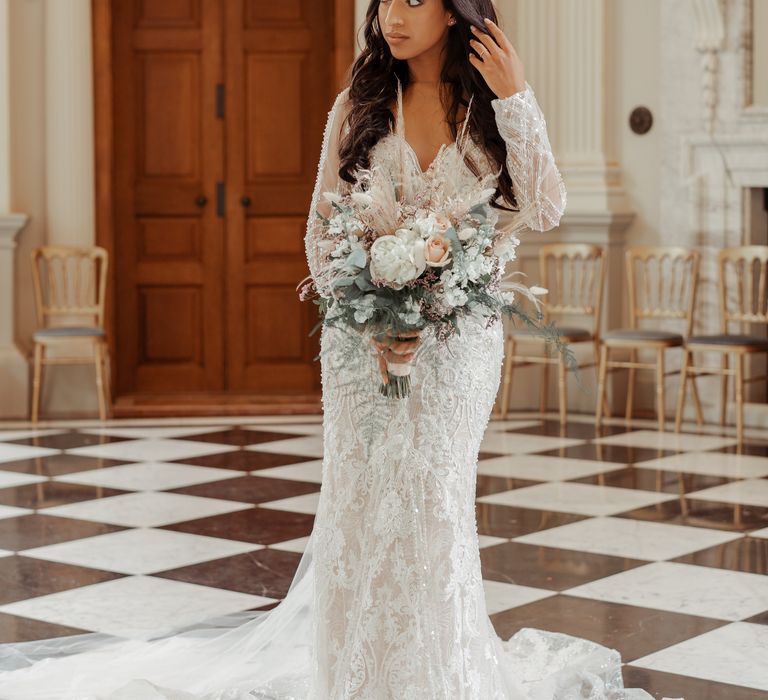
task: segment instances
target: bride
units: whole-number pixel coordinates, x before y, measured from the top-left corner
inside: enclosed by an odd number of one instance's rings
[[[584,639],[527,628],[504,641],[497,636],[486,612],[474,506],[477,456],[499,384],[503,350],[503,325],[469,317],[462,317],[460,333],[439,346],[425,331],[409,340],[365,343],[357,333],[324,325],[321,335],[324,452],[321,492],[313,530],[286,598],[272,610],[246,611],[183,629],[160,630],[152,639],[126,639],[95,633],[0,646],[0,699],[5,700],[605,700],[650,699],[646,691],[623,689],[619,653]],[[352,68],[350,84],[337,97],[327,119],[305,241],[313,286],[323,294],[323,256],[316,239],[326,191],[344,192],[355,180],[355,170],[377,163],[399,178],[405,198],[428,194],[439,202],[488,173],[494,173],[494,206],[511,210],[518,226],[542,231],[557,226],[566,204],[566,192],[552,155],[543,117],[514,48],[497,25],[492,0],[370,0],[365,23],[366,46]],[[386,363],[412,360],[412,393],[405,399],[386,398],[379,391]]]

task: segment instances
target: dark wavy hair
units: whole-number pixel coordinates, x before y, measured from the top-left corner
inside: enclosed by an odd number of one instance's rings
[[[448,95],[447,118],[454,140],[458,135],[457,118],[460,106],[468,107],[468,100],[463,96],[475,94],[466,129],[469,136],[501,170],[496,191],[491,199],[492,206],[509,211],[517,210],[518,206],[506,162],[506,145],[498,130],[491,101],[496,98],[480,73],[469,61],[467,51],[472,33],[470,28],[472,24],[485,33],[489,33],[483,21],[486,16],[498,24],[497,16],[491,0],[442,0],[444,7],[453,13],[457,21],[449,30],[441,79],[446,85]],[[348,73],[350,108],[347,118],[349,131],[340,143],[340,178],[352,184],[355,180],[355,169],[370,167],[369,153],[372,147],[394,127],[396,118],[390,106],[396,101],[398,78],[402,83],[404,91],[410,82],[407,61],[394,58],[384,37],[378,18],[379,0],[371,0],[367,9],[364,30],[365,46]],[[479,177],[478,167],[466,153],[465,162],[472,172]],[[494,201],[500,194],[514,209],[499,205]]]

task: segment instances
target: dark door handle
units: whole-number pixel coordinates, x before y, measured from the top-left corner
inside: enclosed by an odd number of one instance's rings
[[[244,207],[248,207],[250,206],[252,202],[251,198],[247,196],[243,196],[241,199],[241,203]]]
[[[199,195],[195,200],[196,205],[199,207],[204,207],[207,203],[207,198],[203,195]]]

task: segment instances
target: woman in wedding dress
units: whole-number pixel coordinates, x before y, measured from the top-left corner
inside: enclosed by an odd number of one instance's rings
[[[526,628],[504,641],[497,636],[486,612],[474,506],[477,457],[499,384],[503,350],[503,325],[463,316],[460,333],[441,346],[427,332],[396,344],[366,343],[358,333],[324,325],[321,334],[324,451],[321,492],[313,530],[286,598],[270,611],[245,611],[183,629],[160,630],[150,639],[124,639],[96,633],[0,646],[0,700],[25,700],[638,700],[652,697],[644,691],[623,689],[619,653],[584,639]],[[514,49],[497,25],[492,0],[371,0],[365,23],[366,47],[353,67],[350,85],[337,96],[327,118],[305,241],[314,286],[323,293],[322,254],[316,243],[322,192],[348,190],[357,167],[377,163],[399,178],[406,198],[429,192],[438,201],[484,174],[495,173],[496,203],[515,212],[516,226],[545,231],[558,224],[566,203],[566,192],[552,155],[543,116]],[[411,396],[393,400],[379,394],[384,359],[401,362],[414,356]],[[434,114],[440,84],[453,86],[447,114]],[[410,120],[404,120],[404,96],[408,99]]]

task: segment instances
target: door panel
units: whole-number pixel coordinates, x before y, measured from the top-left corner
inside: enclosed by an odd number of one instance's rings
[[[270,4],[256,0],[232,0],[226,3],[227,153],[226,176],[228,195],[227,246],[228,380],[230,388],[255,392],[306,393],[320,390],[318,362],[311,362],[319,351],[319,334],[307,336],[317,320],[317,307],[309,302],[299,303],[295,285],[307,274],[303,240],[325,119],[334,95],[334,66],[327,49],[333,45],[333,14],[327,5],[313,0],[293,0]]]
[[[218,390],[223,387],[223,341],[221,268],[223,263],[224,223],[215,213],[215,187],[223,169],[223,126],[215,111],[215,86],[221,79],[221,0],[123,0],[114,4],[115,87],[114,130],[115,155],[116,283],[116,338],[119,392]]]

